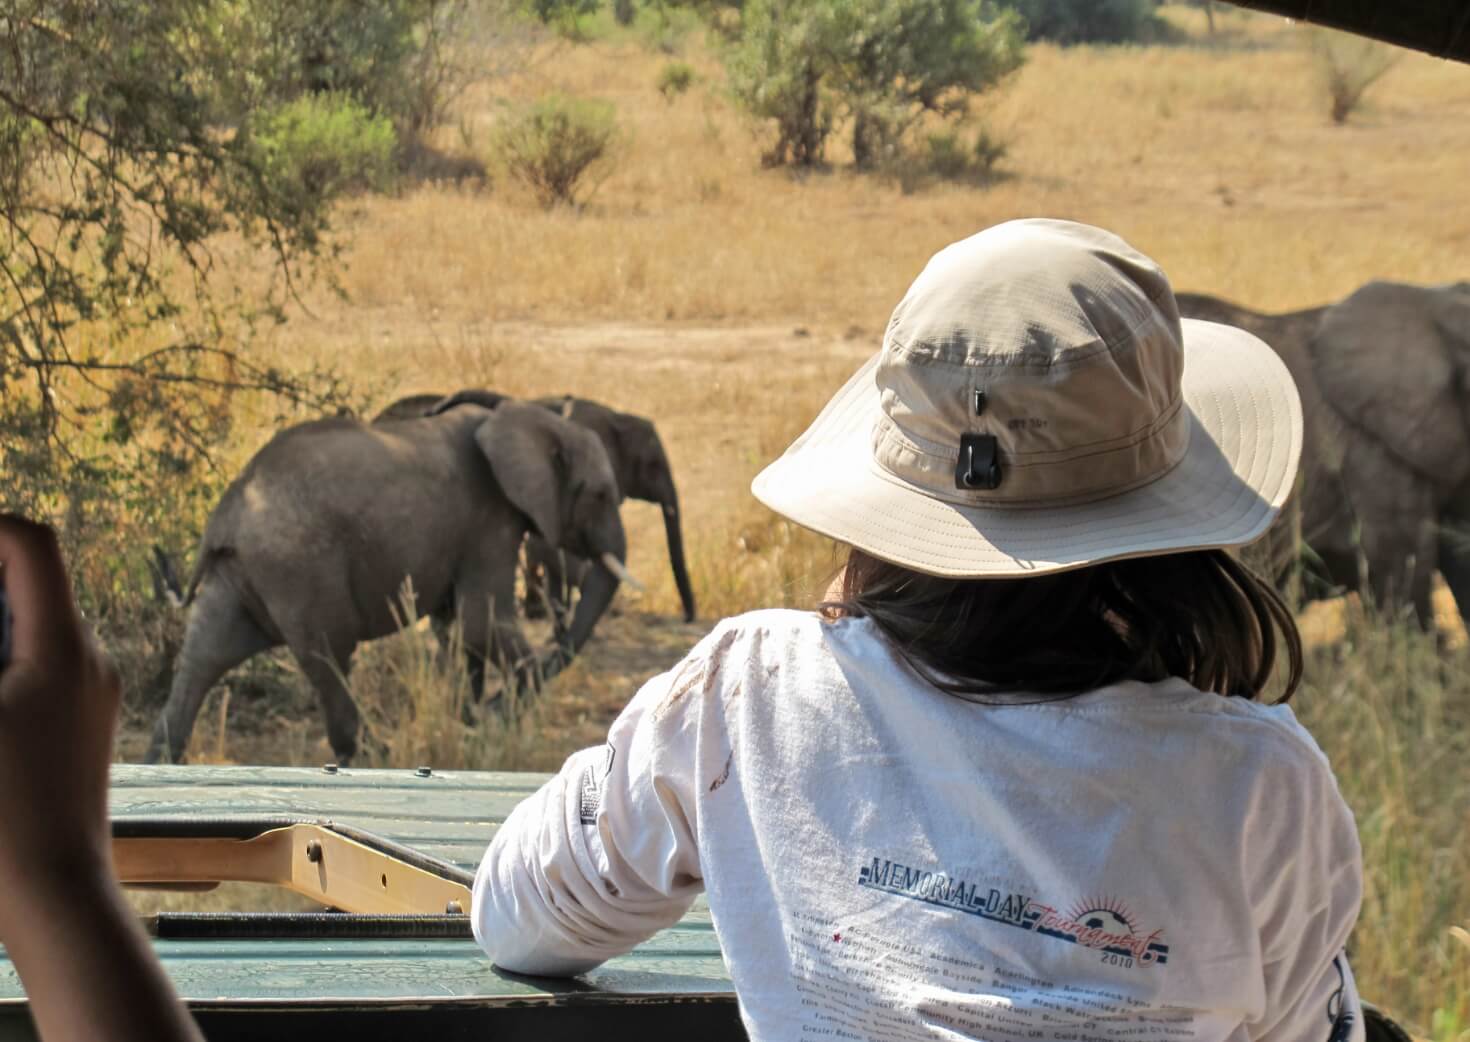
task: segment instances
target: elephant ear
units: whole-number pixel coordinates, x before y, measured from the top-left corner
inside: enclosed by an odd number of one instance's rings
[[[1460,403],[1460,370],[1470,358],[1447,337],[1435,317],[1445,306],[1446,289],[1385,282],[1370,283],[1324,313],[1311,345],[1311,362],[1323,399],[1348,423],[1382,444],[1389,454],[1436,485],[1454,486],[1470,474],[1470,435]],[[1354,467],[1353,459],[1344,457],[1343,470]]]
[[[567,463],[561,442],[545,410],[535,405],[506,402],[474,430],[474,438],[505,495],[517,509],[527,515],[538,534],[554,547],[560,545],[562,537],[563,499],[566,492]]]

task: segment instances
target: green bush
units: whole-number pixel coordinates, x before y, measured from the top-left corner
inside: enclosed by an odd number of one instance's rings
[[[496,72],[500,49],[517,41],[516,21],[523,18],[517,0],[382,0],[368,5],[357,0],[318,0],[307,5],[294,0],[210,0],[200,5],[191,31],[210,39],[226,67],[196,69],[198,78],[231,86],[220,93],[217,120],[234,127],[248,122],[253,113],[274,102],[322,92],[349,95],[375,116],[387,116],[402,137],[417,136],[442,122],[447,108],[472,83]]]
[[[671,102],[678,96],[687,92],[694,82],[695,76],[693,68],[687,62],[675,61],[666,64],[662,67],[657,79],[657,88],[667,101]]]
[[[767,164],[815,165],[822,162],[826,138],[841,123],[850,128],[855,164],[864,168],[894,157],[908,131],[927,113],[942,118],[963,117],[973,97],[990,88],[1021,64],[1021,24],[1009,10],[997,13],[983,0],[750,0],[742,11],[739,35],[724,57],[732,91],[752,115],[774,122],[778,139],[765,157]]]
[[[305,95],[260,116],[250,128],[254,146],[260,150],[266,167],[287,193],[293,193],[306,200],[349,192],[382,189],[391,181],[396,134],[391,123],[385,116],[375,116],[349,96],[335,94]]]
[[[988,179],[994,175],[996,167],[1008,152],[1008,145],[983,127],[973,140],[967,143],[959,134],[951,132],[939,132],[928,134],[926,141],[926,150],[923,156],[924,165],[930,173],[942,179],[956,181],[975,181]]]
[[[496,138],[498,156],[509,174],[527,185],[547,209],[559,203],[578,205],[590,194],[587,178],[609,167],[618,133],[615,108],[610,102],[551,94],[505,123]]]
[[[1153,39],[1161,31],[1161,22],[1156,14],[1154,0],[1008,0],[1008,5],[1018,11],[1026,22],[1028,39],[1053,41],[1060,44],[1132,42]]]
[[[997,176],[997,167],[1010,150],[1007,142],[983,126],[972,137],[957,131],[935,131],[925,135],[922,146],[911,150],[911,154],[896,156],[880,169],[895,180],[906,194],[928,187],[938,180],[982,186],[993,182]]]

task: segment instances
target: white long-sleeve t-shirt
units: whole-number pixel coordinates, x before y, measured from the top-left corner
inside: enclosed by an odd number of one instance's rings
[[[1063,701],[980,705],[939,691],[899,658],[868,619],[823,620],[812,612],[762,611],[722,622],[677,667],[647,682],[612,726],[606,746],[575,753],[556,776],[514,811],[495,836],[476,877],[472,917],[477,940],[501,968],[533,974],[574,975],[628,950],[681,916],[704,890],[751,1039],[985,1040],[1007,1042],[1110,1040],[1362,1042],[1362,1021],[1344,947],[1360,906],[1361,862],[1355,827],[1323,754],[1288,709],[1198,691],[1183,680],[1120,683]]]

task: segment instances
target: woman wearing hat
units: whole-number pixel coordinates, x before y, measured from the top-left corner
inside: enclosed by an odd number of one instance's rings
[[[1284,705],[1270,704],[1266,686],[1284,658],[1283,702],[1301,677],[1300,644],[1290,615],[1273,592],[1225,553],[1264,534],[1292,487],[1302,440],[1300,405],[1287,371],[1265,344],[1235,328],[1179,318],[1168,280],[1153,262],[1110,233],[1068,222],[1030,220],[1002,224],[940,251],[897,305],[879,353],[850,379],[797,442],[755,479],[754,493],[774,510],[851,548],[819,612],[760,611],[722,622],[673,670],[646,683],[611,728],[607,746],[578,753],[498,831],[476,878],[473,919],[479,941],[502,968],[541,975],[583,972],[675,922],[703,890],[753,1040],[831,1036],[871,1039],[1361,1039],[1363,1022],[1343,948],[1360,906],[1361,864],[1354,824],[1321,751]]]

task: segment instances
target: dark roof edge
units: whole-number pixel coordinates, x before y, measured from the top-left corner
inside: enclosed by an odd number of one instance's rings
[[[1310,0],[1231,0],[1235,5],[1280,14],[1291,18],[1340,29],[1442,57],[1470,63],[1470,3],[1463,0]]]

